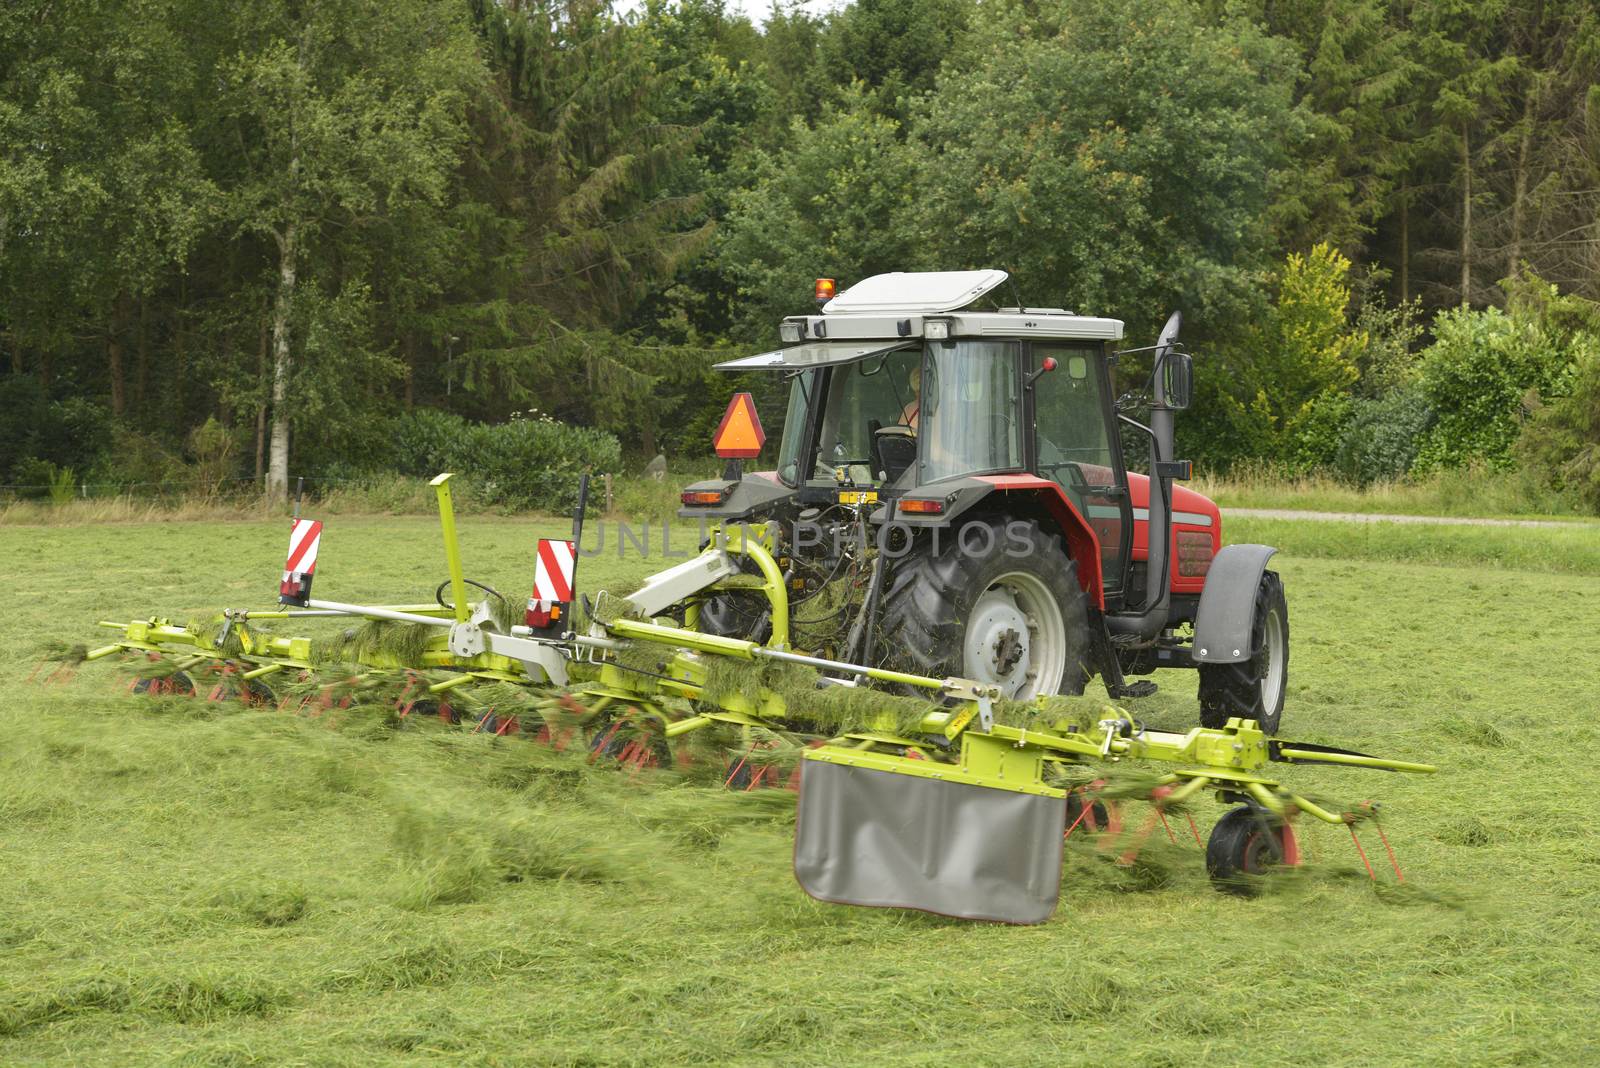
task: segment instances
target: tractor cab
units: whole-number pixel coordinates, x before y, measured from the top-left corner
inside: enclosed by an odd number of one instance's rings
[[[919,499],[922,492],[973,477],[1031,472],[1053,481],[1099,534],[1106,578],[1118,587],[1132,529],[1127,476],[1119,445],[1104,341],[1063,337],[955,337],[924,339],[863,357],[794,372],[775,478],[814,504],[861,488],[880,493],[885,500]],[[1063,312],[1014,318],[1061,328]]]
[[[835,296],[830,280],[818,282],[818,313],[786,317],[779,325],[781,348],[718,365],[730,371],[768,371],[787,380],[787,408],[775,470],[746,477],[736,459],[722,479],[689,486],[679,515],[731,523],[758,521],[780,531],[777,549],[799,604],[822,587],[843,582],[850,627],[831,649],[843,658],[933,677],[965,677],[1013,699],[1077,692],[1096,674],[1115,698],[1149,693],[1154,684],[1127,680],[1168,666],[1200,669],[1203,722],[1243,715],[1275,728],[1286,670],[1286,607],[1265,546],[1222,546],[1220,511],[1211,500],[1180,486],[1191,465],[1173,458],[1174,416],[1190,402],[1192,364],[1177,340],[1182,318],[1174,312],[1154,346],[1116,351],[1124,322],[1044,307],[977,307],[1008,278],[1002,270],[873,275]],[[742,610],[737,593],[708,600],[697,621],[719,634],[755,638],[771,633],[767,609]],[[1144,388],[1147,425],[1119,406],[1110,375],[1116,356],[1136,353],[1151,370]],[[1131,473],[1121,445],[1124,426],[1145,442]],[[876,530],[875,549],[850,550],[856,531]]]
[[[1051,481],[1096,532],[1102,586],[1114,592],[1123,587],[1131,547],[1134,510],[1116,428],[1108,344],[1123,337],[1121,320],[1074,315],[1060,308],[1003,308],[988,312],[964,311],[1007,279],[1003,270],[889,274],[874,276],[821,304],[819,315],[788,317],[779,325],[785,348],[718,365],[725,370],[773,370],[789,379],[787,406],[774,480],[805,505],[818,506],[866,492],[895,505],[897,521],[944,523],[955,516],[934,493],[967,494],[987,488],[973,479],[1031,473]]]

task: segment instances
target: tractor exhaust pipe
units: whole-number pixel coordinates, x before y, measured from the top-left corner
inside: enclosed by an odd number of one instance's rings
[[[1150,489],[1148,502],[1146,594],[1141,612],[1105,616],[1106,626],[1112,633],[1133,634],[1143,638],[1154,638],[1167,625],[1170,596],[1171,496],[1172,478],[1171,467],[1174,451],[1176,407],[1168,396],[1164,364],[1177,340],[1182,321],[1181,311],[1174,311],[1169,318],[1154,349],[1152,379],[1150,427],[1146,428],[1150,436]]]

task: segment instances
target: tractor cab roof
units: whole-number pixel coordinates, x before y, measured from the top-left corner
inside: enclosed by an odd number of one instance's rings
[[[1006,281],[1005,271],[993,270],[930,272],[895,272],[868,277],[827,302],[818,315],[786,317],[779,326],[784,348],[717,364],[719,370],[802,369],[856,362],[895,349],[921,343],[924,338],[1002,338],[1040,340],[1117,341],[1123,337],[1122,320],[1077,315],[1060,308],[1002,308],[993,312],[961,311]]]

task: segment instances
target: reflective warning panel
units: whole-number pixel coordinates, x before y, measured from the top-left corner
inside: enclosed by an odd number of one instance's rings
[[[758,456],[765,441],[765,434],[758,417],[752,395],[746,391],[734,395],[714,436],[714,447],[717,455],[726,458],[754,458]]]
[[[323,525],[320,521],[296,518],[291,521],[291,534],[288,554],[280,585],[280,604],[304,607],[308,605]]]

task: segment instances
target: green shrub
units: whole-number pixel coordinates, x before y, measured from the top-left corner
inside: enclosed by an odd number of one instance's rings
[[[1420,446],[1417,465],[1420,470],[1461,466],[1477,460],[1502,470],[1511,466],[1511,447],[1517,438],[1530,398],[1557,392],[1567,357],[1554,337],[1534,318],[1509,316],[1498,308],[1476,310],[1461,308],[1441,312],[1433,323],[1434,343],[1421,355],[1421,389],[1435,413],[1436,421]]]
[[[453,471],[469,481],[474,495],[482,503],[506,508],[569,511],[575,504],[580,474],[619,471],[620,449],[616,436],[595,428],[570,426],[538,412],[517,413],[505,424],[476,424],[444,411],[416,410],[393,421],[392,460],[403,474],[429,477],[443,471]]]
[[[15,492],[17,496],[26,499],[43,499],[49,496],[50,488],[57,478],[59,468],[49,461],[29,456],[21,459],[12,464],[9,477],[12,485],[16,486]]]
[[[32,483],[40,480],[33,478],[23,478],[23,464],[33,462],[37,459],[38,424],[46,405],[45,391],[36,377],[24,375],[7,375],[0,378],[0,480],[12,483]]]
[[[1433,421],[1433,413],[1426,397],[1419,388],[1394,390],[1381,397],[1355,399],[1332,464],[1343,478],[1361,485],[1398,479],[1409,471],[1415,461],[1421,440]]]
[[[1287,451],[1296,470],[1307,471],[1321,469],[1332,463],[1339,449],[1352,412],[1353,402],[1348,395],[1330,392],[1320,395],[1305,405],[1287,425]]]
[[[222,493],[232,472],[235,443],[234,436],[213,417],[208,417],[205,423],[193,429],[188,436],[189,451],[194,460],[190,473],[191,490],[207,500],[214,500]]]
[[[45,461],[57,468],[72,467],[80,471],[89,469],[111,452],[113,423],[107,409],[77,396],[52,402],[36,377],[25,375],[0,375],[0,482],[38,484],[50,481],[48,477],[39,478],[42,469],[35,466],[28,477],[23,477],[22,466]]]
[[[418,408],[393,420],[389,442],[392,462],[397,470],[407,474],[431,476],[447,469],[460,454],[461,444],[469,434],[472,424],[461,416],[440,409]]]
[[[1302,254],[1289,255],[1278,273],[1276,298],[1253,323],[1218,345],[1217,358],[1202,360],[1195,414],[1180,422],[1181,448],[1214,468],[1224,469],[1241,460],[1266,460],[1302,473],[1331,463],[1349,412],[1349,390],[1359,376],[1357,360],[1374,346],[1366,329],[1351,328],[1348,312],[1351,296],[1348,278],[1351,262],[1325,242]]]
[[[1571,392],[1538,410],[1524,429],[1516,446],[1516,454],[1531,474],[1553,488],[1575,493],[1588,509],[1600,513],[1600,343],[1591,337],[1589,350],[1581,354],[1573,375]]]
[[[585,472],[598,473],[617,470],[620,464],[620,446],[614,435],[596,428],[569,426],[546,416],[534,415],[499,424],[473,426],[465,442],[466,452],[457,466],[471,476],[477,494],[485,503],[519,509],[570,511],[576,504],[579,476]]]
[[[180,483],[188,476],[181,458],[155,437],[130,430],[125,427],[114,427],[113,444],[104,459],[90,471],[88,482],[109,486],[132,487],[142,491],[166,483]]]
[[[48,493],[52,504],[59,505],[70,503],[80,492],[78,483],[74,470],[70,467],[57,470],[51,480],[48,489]]]

